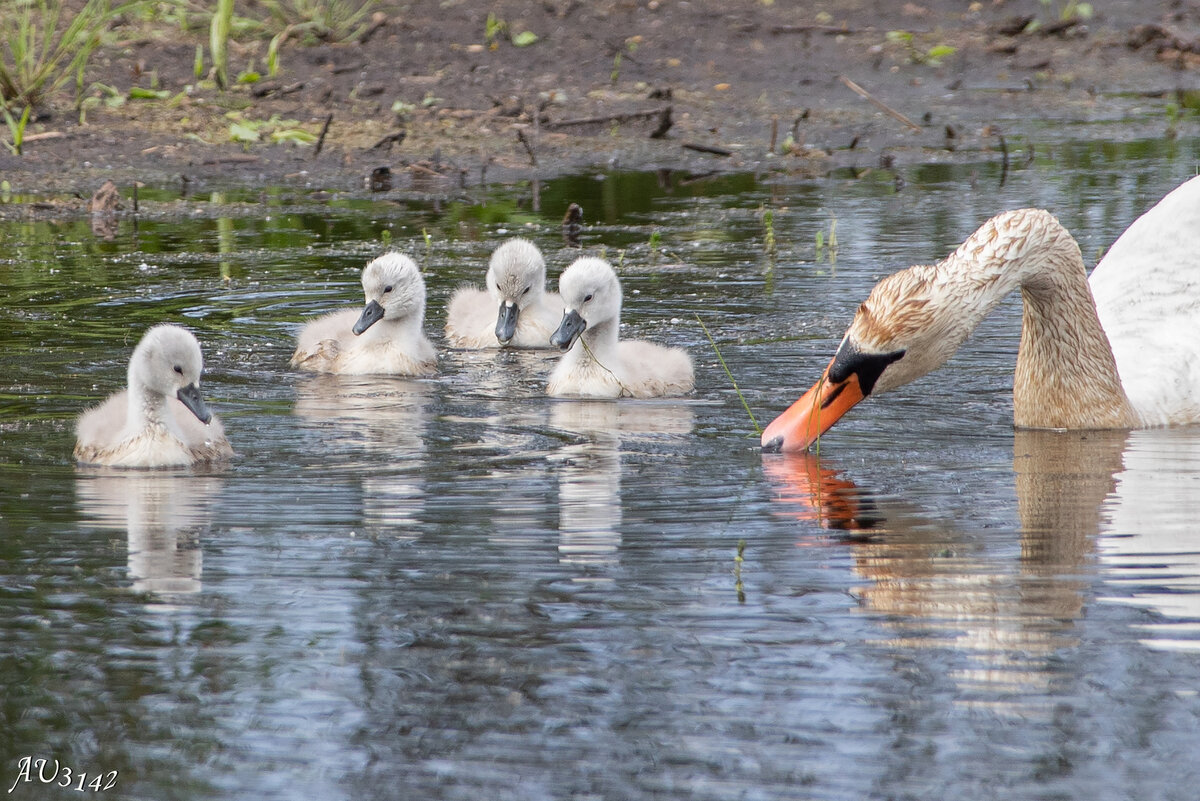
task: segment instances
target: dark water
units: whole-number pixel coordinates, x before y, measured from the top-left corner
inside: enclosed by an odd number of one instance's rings
[[[0,224],[0,438],[0,790],[16,798],[63,797],[101,777],[115,798],[764,799],[1194,799],[1200,700],[1200,429],[1104,434],[1013,433],[1009,397],[1020,315],[1017,299],[1001,307],[945,370],[859,408],[824,440],[819,457],[767,457],[694,315],[702,316],[762,424],[817,378],[857,304],[877,278],[913,262],[937,260],[998,209],[1047,206],[1078,236],[1089,263],[1140,212],[1196,170],[1200,142],[1059,145],[1001,175],[998,163],[840,172],[828,178],[792,180],[643,174],[588,175],[542,184],[536,212],[527,186],[414,202],[277,190],[175,200],[164,189],[137,220],[121,218],[105,240],[84,219]],[[488,252],[507,235],[525,234],[545,249],[554,276],[577,254],[563,249],[557,222],[570,201],[585,207],[587,249],[621,263],[627,333],[687,347],[696,359],[698,392],[682,402],[563,402],[542,395],[554,355],[442,352],[439,378],[338,380],[293,374],[286,367],[297,327],[312,314],[360,302],[357,271],[388,242],[418,257],[428,274],[430,334],[439,342],[446,298],[461,281],[481,281]],[[113,473],[78,470],[70,459],[75,414],[123,384],[128,354],[147,325],[169,319],[191,326],[206,347],[206,394],[239,453],[228,470]],[[764,208],[772,211],[777,253],[764,252]]]

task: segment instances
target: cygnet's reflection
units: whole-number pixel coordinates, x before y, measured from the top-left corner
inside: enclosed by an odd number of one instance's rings
[[[456,395],[470,394],[486,399],[523,397],[544,397],[546,377],[560,356],[556,350],[507,349],[452,350],[445,352],[446,380]]]
[[[444,418],[466,424],[473,437],[455,444],[456,450],[476,452],[485,458],[522,453],[528,455],[543,447],[536,432],[545,424],[545,381],[556,355],[541,351],[517,349],[487,350],[452,350],[445,354],[446,375],[442,382],[448,395],[457,399],[472,401],[469,416]],[[537,403],[521,401],[537,399]]]
[[[190,594],[200,592],[202,566],[201,533],[210,525],[212,505],[222,484],[221,478],[180,471],[134,471],[88,470],[78,474],[75,486],[76,498],[83,516],[99,526],[127,532],[128,542],[127,569],[134,590],[161,596]]]
[[[318,375],[298,383],[294,413],[299,417],[322,428],[321,448],[329,450],[344,446],[360,449],[374,457],[360,469],[364,522],[370,531],[377,533],[386,529],[392,536],[412,537],[411,527],[424,503],[423,467],[427,451],[425,436],[432,390],[428,382],[384,376],[361,377]]]
[[[585,441],[565,446],[550,457],[558,466],[559,508],[559,552],[561,562],[585,565],[615,564],[621,540],[621,442],[643,437],[682,436],[690,433],[693,425],[691,408],[683,404],[627,401],[564,401],[551,403],[551,427],[581,436]]]

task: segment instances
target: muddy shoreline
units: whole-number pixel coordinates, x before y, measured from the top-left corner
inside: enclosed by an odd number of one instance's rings
[[[88,70],[93,96],[117,97],[134,87],[153,88],[161,98],[91,103],[82,126],[70,105],[60,98],[29,126],[23,156],[0,152],[0,171],[16,196],[75,208],[110,178],[127,198],[133,185],[208,187],[290,185],[342,192],[447,193],[483,182],[509,183],[600,168],[783,172],[819,176],[838,166],[1013,158],[1042,139],[1060,137],[1128,139],[1196,136],[1200,88],[1200,3],[1099,4],[1093,17],[1064,24],[1039,2],[873,4],[851,0],[798,9],[779,3],[649,2],[444,3],[431,1],[381,3],[370,33],[353,42],[285,45],[277,76],[221,91],[191,73],[200,31],[165,31],[144,21],[119,30],[121,40],[94,55]],[[234,65],[262,66],[267,45],[263,37],[234,42]],[[270,143],[281,132],[303,132],[317,144]],[[258,141],[231,141],[235,123],[253,126]],[[487,14],[506,23],[505,33],[486,41]],[[518,47],[517,32],[534,33],[536,42]]]

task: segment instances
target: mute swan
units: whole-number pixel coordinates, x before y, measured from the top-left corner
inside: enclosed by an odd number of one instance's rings
[[[944,364],[991,309],[1010,291],[1020,287],[1024,302],[1022,333],[1014,380],[1014,424],[1020,428],[1061,429],[1120,429],[1200,422],[1200,176],[1181,185],[1133,223],[1108,251],[1088,281],[1078,244],[1046,210],[1027,209],[1005,212],[988,221],[942,262],[933,266],[915,266],[880,280],[862,305],[820,381],[766,428],[761,439],[764,450],[804,450],[859,401],[910,382]]]
[[[453,295],[449,303],[445,330],[451,346],[478,349],[508,346],[518,348],[548,348],[550,336],[557,326],[561,316],[561,302],[557,294],[545,292],[546,273],[544,260],[539,248],[523,238],[514,238],[503,243],[492,254],[486,276],[487,291],[471,287],[460,287]]]
[[[685,351],[642,341],[619,341],[619,320],[622,296],[620,284],[611,266],[601,258],[585,257],[577,260],[561,274],[559,287],[567,312],[549,341],[566,352],[550,376],[547,392],[552,396],[577,396],[595,398],[635,397],[640,398],[681,395],[693,390],[694,380],[691,359]]]
[[[189,331],[177,325],[161,324],[148,330],[134,350],[128,368],[127,389],[114,394],[99,406],[82,413],[78,420],[74,456],[80,463],[121,467],[165,467],[217,461],[232,456],[232,450],[219,420],[210,413],[199,391],[203,360],[199,343]]]
[[[322,373],[350,374],[427,375],[436,372],[436,352],[423,332],[426,293],[424,281],[417,266],[408,256],[390,251],[369,263],[362,272],[362,285],[367,303],[361,313],[350,310],[329,313],[307,324],[301,331],[290,365],[300,369]]]

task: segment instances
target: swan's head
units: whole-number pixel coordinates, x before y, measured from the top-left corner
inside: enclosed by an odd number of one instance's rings
[[[488,290],[495,302],[500,304],[495,332],[498,340],[502,345],[508,343],[515,335],[519,314],[524,308],[544,294],[545,274],[545,263],[541,252],[533,243],[521,238],[513,238],[500,245],[491,256],[486,278]]]
[[[148,330],[133,352],[128,369],[128,382],[131,389],[141,388],[159,395],[178,398],[199,420],[208,424],[211,415],[199,391],[199,384],[203,366],[203,359],[199,343],[193,334],[178,325],[160,324]]]
[[[353,327],[353,332],[358,336],[382,319],[399,320],[415,316],[419,322],[423,320],[426,294],[424,281],[416,264],[411,258],[396,252],[389,252],[369,263],[363,270],[362,281],[366,304],[361,316]]]
[[[619,322],[622,297],[620,284],[612,267],[607,261],[593,257],[584,257],[575,261],[560,276],[559,289],[565,308],[564,317],[558,329],[551,337],[551,344],[567,351],[587,328],[594,329]]]
[[[904,385],[936,369],[953,355],[974,326],[962,309],[962,301],[935,281],[939,268],[920,264],[882,279],[859,308],[836,353],[817,383],[766,428],[761,441],[765,451],[804,451],[851,408],[864,399]]]

